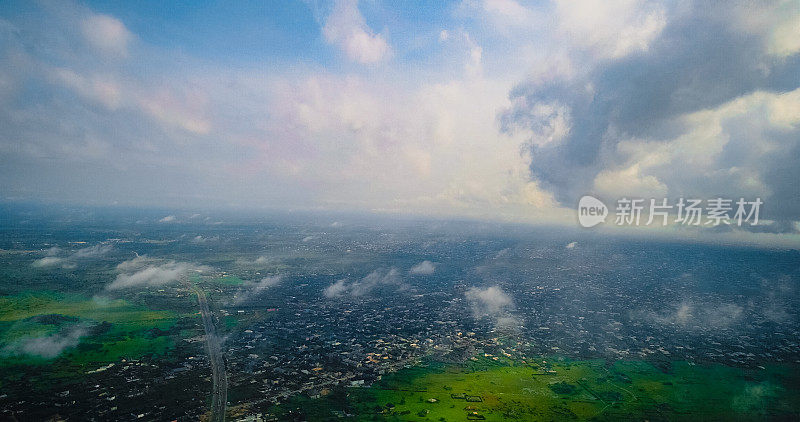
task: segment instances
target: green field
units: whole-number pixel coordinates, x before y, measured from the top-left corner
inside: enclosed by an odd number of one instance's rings
[[[752,370],[715,365],[693,365],[687,362],[667,362],[656,365],[641,361],[619,361],[611,363],[599,360],[578,361],[553,358],[526,363],[482,358],[464,365],[428,364],[386,376],[370,388],[351,388],[317,399],[297,398],[272,410],[285,418],[293,411],[304,414],[311,420],[331,420],[342,414],[349,414],[360,420],[420,420],[443,421],[488,420],[732,420],[793,419],[800,408],[800,369],[795,366],[775,366]]]
[[[0,298],[0,366],[49,364],[53,359],[68,361],[70,365],[90,366],[117,361],[122,358],[137,358],[147,354],[163,354],[171,347],[173,340],[166,334],[176,323],[177,317],[174,313],[165,311],[154,311],[121,299],[113,300],[50,292],[20,293],[19,294]],[[48,351],[48,346],[61,352]]]

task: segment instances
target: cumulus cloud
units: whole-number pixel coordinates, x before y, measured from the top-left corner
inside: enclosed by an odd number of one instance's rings
[[[520,325],[520,321],[512,313],[514,306],[513,299],[498,286],[493,286],[483,289],[476,287],[472,287],[466,291],[465,296],[475,318],[480,319],[488,318],[492,321],[496,329],[505,331],[517,329]]]
[[[650,45],[663,29],[666,23],[666,15],[662,6],[653,1],[627,0],[556,0],[555,4],[559,28],[571,42],[590,49],[597,55],[604,58],[619,58],[638,51],[647,51]]]
[[[113,281],[106,286],[106,290],[117,290],[136,287],[144,287],[157,286],[176,281],[194,272],[202,272],[208,270],[208,267],[196,265],[191,263],[172,261],[161,261],[148,258],[144,256],[138,256],[135,258],[121,263],[116,267],[120,272]]]
[[[84,34],[74,33],[84,19],[95,14],[86,8],[58,5],[69,11],[53,16],[46,11],[37,14],[42,24],[3,38],[9,45],[1,65],[12,80],[44,82],[55,95],[40,99],[16,98],[34,103],[25,110],[6,108],[0,112],[0,123],[9,135],[0,139],[1,149],[15,155],[3,161],[4,177],[21,192],[31,191],[55,201],[67,198],[142,204],[180,205],[220,201],[226,204],[260,206],[266,203],[386,211],[411,210],[418,213],[535,219],[554,205],[553,197],[531,178],[529,154],[522,149],[527,138],[500,132],[495,115],[508,106],[508,93],[513,81],[486,77],[483,72],[484,48],[463,30],[453,31],[447,46],[454,49],[458,69],[402,85],[389,75],[340,74],[333,70],[301,70],[283,73],[214,67],[192,67],[192,61],[177,63],[146,48],[128,50],[130,61],[110,61],[96,48],[83,50]],[[364,32],[379,46],[385,39],[368,28],[355,2],[341,2],[321,18],[331,40],[344,47],[352,33]],[[52,32],[74,47],[57,63],[24,47]],[[76,187],[86,180],[86,167],[100,174],[90,196]],[[360,60],[385,59],[386,54],[360,53],[353,56]],[[24,177],[25,169],[39,167],[38,178]],[[53,157],[60,157],[58,166],[46,165]],[[556,138],[563,124],[553,122]],[[131,65],[139,62],[148,72]]]
[[[511,313],[514,307],[513,299],[498,286],[492,286],[482,289],[478,287],[472,287],[466,291],[465,296],[475,318],[480,319],[487,318],[491,320],[496,328],[500,330],[511,330],[517,328],[521,322]]]
[[[412,274],[425,275],[429,275],[434,273],[436,265],[428,260],[424,260],[410,269],[410,273]]]
[[[102,257],[111,252],[114,247],[110,244],[100,244],[91,246],[70,251],[66,251],[57,247],[48,248],[45,252],[47,256],[33,261],[32,266],[42,268],[59,266],[66,269],[75,268],[80,260],[83,260]]]
[[[31,264],[35,267],[47,267],[54,266],[60,264],[64,262],[64,258],[58,257],[46,257],[36,260]]]
[[[471,304],[475,317],[491,316],[495,316],[500,314],[513,306],[513,302],[510,296],[505,293],[499,286],[493,286],[483,289],[476,287],[471,287],[465,294],[468,301]]]
[[[348,286],[346,280],[342,279],[343,280],[338,280],[329,286],[324,289],[323,294],[325,297],[332,298],[340,296],[344,294],[348,291]]]
[[[18,340],[6,346],[2,350],[2,354],[11,355],[27,355],[41,357],[47,359],[51,359],[58,356],[66,350],[77,346],[80,342],[81,338],[89,334],[89,328],[82,326],[77,326],[64,329],[54,334],[45,336],[33,337],[26,337]]]
[[[324,202],[335,206],[344,201],[363,201],[363,205],[382,210],[400,210],[417,209],[421,212],[478,213],[502,218],[504,214],[532,216],[555,205],[551,195],[541,190],[536,182],[530,180],[529,157],[523,149],[525,138],[500,134],[495,116],[507,103],[507,85],[480,78],[469,78],[444,84],[422,85],[417,92],[404,93],[358,78],[341,78],[327,76],[312,78],[299,84],[288,85],[275,97],[276,105],[275,125],[284,136],[291,127],[291,138],[300,140],[303,147],[277,150],[266,141],[262,144],[264,160],[259,160],[259,166],[269,162],[273,171],[290,173],[294,180],[326,187],[318,192]],[[317,178],[320,174],[333,175],[344,183],[330,184]],[[380,185],[382,189],[366,189],[367,181],[371,187]]]
[[[339,280],[324,289],[323,295],[328,298],[332,298],[345,296],[350,297],[357,297],[364,296],[383,289],[388,289],[392,291],[401,291],[410,288],[402,279],[399,272],[396,268],[391,268],[387,270],[378,269],[372,272],[360,280],[351,281],[345,280]]]
[[[172,215],[169,215],[159,219],[160,224],[161,223],[166,223],[175,222],[176,220],[176,216]]]
[[[255,293],[257,293],[270,288],[277,286],[282,280],[282,276],[278,275],[276,276],[264,277],[259,281],[252,284],[252,288]]]
[[[281,283],[283,276],[279,275],[274,276],[263,277],[260,281],[254,282],[249,282],[245,284],[244,288],[239,291],[235,296],[235,303],[242,303],[248,301],[254,297],[267,290],[277,286]]]
[[[133,37],[131,33],[120,20],[112,16],[100,14],[92,14],[84,18],[81,24],[81,30],[87,42],[93,47],[106,54],[124,57],[128,56],[128,46]]]
[[[338,46],[352,60],[364,64],[370,64],[380,62],[386,59],[392,51],[382,35],[373,33],[366,23],[358,8],[358,0],[337,0],[332,11],[325,21],[323,33],[327,42]]]
[[[578,242],[574,241],[569,243],[564,247],[567,249],[574,249],[578,244]]]

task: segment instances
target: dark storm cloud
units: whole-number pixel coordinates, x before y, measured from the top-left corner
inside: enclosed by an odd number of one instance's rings
[[[617,60],[578,60],[578,76],[553,79],[543,83],[534,79],[519,84],[510,94],[513,105],[499,116],[501,125],[507,133],[521,130],[540,131],[545,124],[535,110],[538,104],[561,104],[569,110],[569,132],[562,140],[546,143],[531,142],[533,176],[563,204],[572,206],[580,196],[593,191],[595,178],[601,171],[622,167],[630,157],[616,149],[620,142],[633,139],[660,143],[672,141],[692,129],[682,117],[689,113],[716,108],[735,99],[758,92],[783,93],[797,89],[800,83],[800,55],[778,56],[768,52],[769,31],[746,31],[737,21],[746,10],[745,4],[722,2],[698,2],[688,7],[672,5],[666,26],[645,52],[637,52]],[[655,166],[650,173],[667,186],[669,195],[702,194],[706,197],[725,194],[735,195],[740,184],[737,179],[726,174],[732,169],[746,169],[759,174],[766,188],[762,196],[771,196],[765,207],[774,219],[797,219],[800,215],[800,192],[797,187],[800,130],[795,126],[778,130],[760,122],[762,110],[756,110],[724,121],[723,135],[732,138],[710,167],[698,172],[678,160],[667,168]],[[753,143],[768,143],[778,145],[773,151],[753,156]]]

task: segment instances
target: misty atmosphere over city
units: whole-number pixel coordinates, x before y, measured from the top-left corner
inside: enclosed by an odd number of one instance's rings
[[[799,420],[800,410],[800,4],[797,0],[738,1],[580,0],[461,0],[435,1],[335,0],[200,2],[8,0],[0,3],[0,421],[546,421]]]

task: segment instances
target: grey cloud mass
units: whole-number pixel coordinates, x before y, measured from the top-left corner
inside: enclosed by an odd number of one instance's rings
[[[531,170],[534,177],[564,205],[573,206],[581,195],[591,192],[613,200],[623,195],[677,196],[766,198],[765,213],[774,220],[797,219],[800,214],[800,191],[796,180],[800,180],[800,129],[798,101],[800,82],[800,56],[797,51],[777,55],[771,45],[777,36],[773,31],[782,20],[791,19],[800,11],[793,2],[697,2],[666,3],[667,21],[659,36],[652,40],[648,48],[615,60],[575,59],[577,70],[571,75],[556,75],[549,79],[533,78],[519,84],[510,94],[513,105],[499,116],[502,127],[509,133],[531,132]],[[559,125],[569,127],[555,138],[541,139]],[[761,16],[757,28],[747,22]]]

